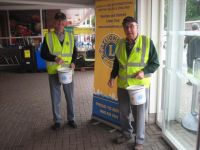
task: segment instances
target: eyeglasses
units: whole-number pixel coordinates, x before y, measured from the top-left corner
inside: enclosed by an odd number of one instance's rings
[[[134,28],[138,27],[138,24],[134,23],[130,23],[132,24],[129,24],[123,27],[126,29],[130,28],[134,29]]]

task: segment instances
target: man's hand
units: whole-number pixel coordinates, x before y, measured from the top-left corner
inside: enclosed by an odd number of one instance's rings
[[[110,79],[109,80],[107,84],[110,88],[112,88],[114,84],[114,79],[112,78]]]
[[[134,77],[137,79],[143,79],[144,77],[144,72],[142,71],[140,71],[136,73]]]
[[[64,60],[62,58],[58,57],[56,57],[55,60],[56,63],[60,65],[63,64],[64,64]]]
[[[72,69],[75,69],[75,64],[73,63],[71,63],[70,66]]]

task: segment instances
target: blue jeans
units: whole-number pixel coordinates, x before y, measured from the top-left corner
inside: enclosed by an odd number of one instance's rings
[[[146,103],[141,105],[131,105],[130,100],[128,93],[129,92],[125,89],[118,88],[118,97],[119,105],[120,119],[121,127],[123,134],[127,137],[133,137],[133,128],[136,132],[135,141],[137,144],[142,144],[144,143],[145,133],[145,117]],[[130,115],[133,115],[134,121],[134,126],[131,125],[131,120],[132,116]],[[147,101],[148,103],[148,98],[147,91],[146,89]]]
[[[52,104],[53,118],[55,123],[61,123],[62,120],[61,115],[61,83],[60,83],[58,78],[58,74],[52,74],[54,75],[49,75],[49,81],[51,97]],[[74,120],[74,93],[73,91],[74,87],[73,82],[69,84],[63,84],[63,89],[65,96],[65,97],[67,104],[67,120],[70,121]]]

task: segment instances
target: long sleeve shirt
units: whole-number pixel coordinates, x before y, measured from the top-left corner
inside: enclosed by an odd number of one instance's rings
[[[50,53],[46,40],[45,36],[43,42],[41,49],[41,57],[47,61],[49,61],[54,62],[56,57],[57,57],[57,56]],[[75,63],[74,64],[76,63],[77,54],[77,50],[74,44],[74,51],[73,49],[72,59],[71,63]],[[60,41],[61,45],[63,44],[63,41]]]
[[[157,53],[154,45],[152,40],[150,40],[150,44],[149,57],[147,64],[142,70],[143,71],[145,75],[151,73],[155,72],[156,70],[159,66],[159,61]],[[119,62],[115,54],[114,64],[113,65],[112,71],[110,77],[110,78],[114,78],[113,79],[117,77],[118,76],[119,66]],[[134,41],[131,45],[127,40],[126,42],[126,50],[127,56],[128,58],[130,54],[133,47],[134,47],[135,43]]]

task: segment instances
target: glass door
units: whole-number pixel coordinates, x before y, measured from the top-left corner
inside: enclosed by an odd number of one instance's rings
[[[198,144],[199,142],[198,136],[199,132],[198,128],[199,124],[199,106],[200,84],[200,32],[199,30],[200,20],[194,19],[200,15],[194,16],[199,13],[199,8],[200,4],[198,0],[166,0],[166,4],[165,7],[167,16],[166,17],[167,24],[166,29],[166,62],[165,66],[163,70],[164,78],[164,83],[162,91],[163,99],[164,100],[163,107],[164,112],[163,117],[163,133],[165,138],[173,145],[178,149],[183,150],[199,150]],[[192,12],[194,8],[196,10],[196,14],[191,15],[191,10]]]

